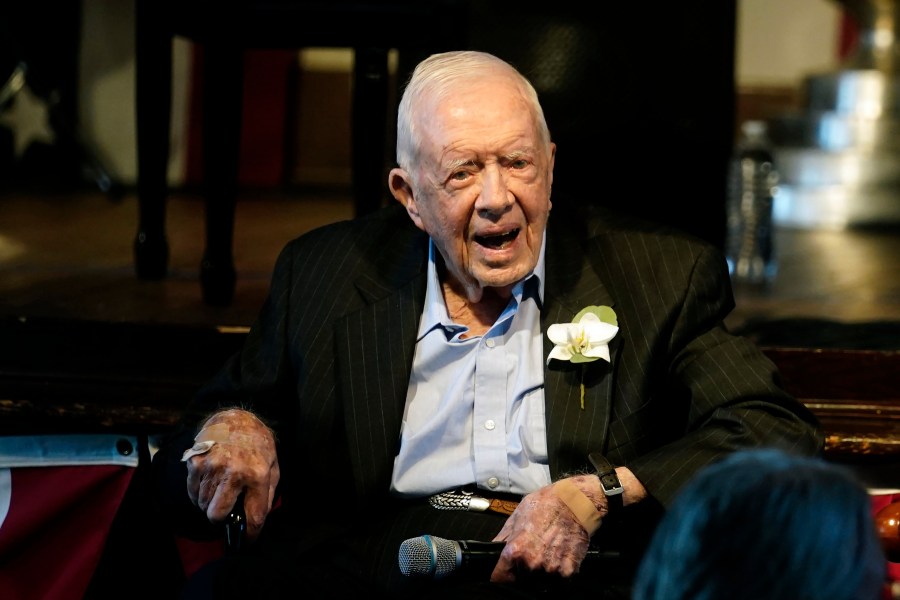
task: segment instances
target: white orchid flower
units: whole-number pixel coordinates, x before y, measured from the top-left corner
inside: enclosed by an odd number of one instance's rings
[[[593,312],[584,312],[576,322],[550,325],[546,333],[555,346],[548,356],[547,363],[552,359],[568,361],[575,363],[588,362],[600,359],[610,362],[609,343],[619,330],[618,325],[602,321],[598,315]]]

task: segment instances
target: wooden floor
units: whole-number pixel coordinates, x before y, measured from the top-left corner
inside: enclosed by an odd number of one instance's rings
[[[190,324],[226,326],[250,326],[267,293],[270,275],[278,252],[287,241],[316,226],[353,216],[349,194],[327,192],[307,193],[245,192],[239,199],[236,212],[234,249],[237,283],[233,304],[226,307],[209,307],[202,302],[198,275],[204,244],[203,205],[198,196],[174,193],[167,204],[167,229],[170,248],[170,275],[162,281],[140,281],[134,274],[132,247],[137,227],[137,201],[132,192],[117,200],[94,190],[66,192],[10,192],[0,195],[0,316],[69,318],[121,322]]]
[[[141,281],[134,274],[132,247],[137,226],[137,201],[132,192],[117,200],[92,189],[70,192],[0,192],[0,317],[34,318],[45,317],[99,321],[248,327],[264,301],[276,256],[287,240],[320,225],[353,216],[350,192],[328,190],[317,192],[244,192],[237,203],[234,250],[238,281],[233,304],[222,308],[203,304],[198,276],[204,241],[203,206],[200,197],[186,193],[172,194],[167,206],[167,224],[170,249],[170,275],[162,281]],[[780,345],[832,345],[856,347],[870,345],[875,330],[877,347],[900,348],[900,236],[897,229],[878,231],[778,231],[776,240],[780,268],[776,280],[764,289],[737,289],[737,308],[725,323],[736,331],[755,321],[760,341],[770,340]]]

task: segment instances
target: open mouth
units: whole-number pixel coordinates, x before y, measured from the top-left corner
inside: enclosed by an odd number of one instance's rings
[[[507,246],[515,240],[519,233],[520,229],[516,228],[508,232],[489,235],[478,235],[474,236],[475,242],[482,246],[492,249],[502,249]]]

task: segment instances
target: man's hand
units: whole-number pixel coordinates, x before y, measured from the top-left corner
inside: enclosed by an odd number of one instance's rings
[[[247,520],[247,536],[249,541],[257,538],[271,508],[280,475],[273,432],[250,412],[238,409],[230,409],[215,414],[206,421],[195,439],[199,442],[213,442],[208,451],[190,456],[187,461],[187,491],[192,502],[206,513],[208,519],[215,523],[223,522],[232,509],[239,494],[245,490],[244,506]]]
[[[515,580],[516,568],[557,574],[563,577],[569,577],[577,573],[587,552],[590,539],[589,534],[551,485],[540,489],[524,497],[493,541],[506,541],[505,547],[491,576],[491,582],[510,582]],[[568,479],[600,508],[601,516],[606,512],[606,500],[595,475],[582,475]]]

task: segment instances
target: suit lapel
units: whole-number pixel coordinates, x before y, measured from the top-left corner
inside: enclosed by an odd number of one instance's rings
[[[551,476],[555,479],[585,466],[587,454],[592,451],[602,450],[607,438],[611,409],[613,375],[622,336],[616,336],[609,345],[611,359],[609,363],[601,359],[589,363],[575,364],[564,361],[554,360],[544,366],[544,388]],[[589,255],[596,252],[594,245],[560,244],[558,235],[555,244],[549,242],[546,254],[546,283],[541,325],[544,343],[544,357],[548,356],[554,345],[545,334],[550,324],[570,322],[582,308],[592,305],[614,306],[613,298],[590,264]],[[581,407],[581,387],[584,383],[584,408]]]
[[[404,266],[391,273],[388,279],[367,273],[355,284],[366,304],[362,308],[339,319],[335,325],[335,336],[338,377],[343,404],[350,457],[359,491],[363,499],[385,493],[384,482],[390,481],[394,458],[398,449],[399,435],[413,357],[415,338],[424,304],[425,288],[424,264],[417,244],[405,245]]]

